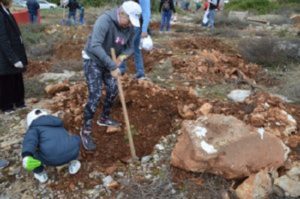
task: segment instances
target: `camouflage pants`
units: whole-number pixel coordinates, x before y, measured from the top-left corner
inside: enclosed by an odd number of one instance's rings
[[[83,64],[84,68],[84,72],[86,79],[87,84],[89,93],[88,100],[84,110],[84,125],[91,127],[93,117],[97,109],[100,100],[102,88],[104,82],[106,89],[106,96],[103,107],[103,111],[100,117],[108,117],[110,113],[110,110],[116,97],[118,94],[117,80],[111,76],[110,71],[103,67],[99,65],[91,59],[84,59]]]

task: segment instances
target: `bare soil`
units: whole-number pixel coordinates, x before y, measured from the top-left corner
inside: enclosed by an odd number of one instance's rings
[[[168,78],[177,77],[173,79],[184,81],[176,81],[176,90],[158,89],[154,85],[136,81],[127,76],[123,78],[126,102],[136,150],[138,157],[142,157],[151,153],[160,138],[177,130],[180,126],[182,118],[178,111],[178,106],[193,104],[196,108],[207,102],[213,105],[212,113],[232,115],[248,123],[247,117],[260,102],[254,99],[249,103],[233,103],[225,100],[200,98],[191,93],[190,88],[196,86],[208,86],[212,84],[221,84],[231,83],[238,87],[245,85],[249,87],[249,82],[262,85],[267,87],[279,83],[276,79],[268,76],[260,66],[248,63],[230,46],[224,43],[219,39],[206,36],[190,36],[178,39],[180,33],[162,41],[159,45],[164,46],[151,52],[144,52],[144,60],[146,73],[150,75],[154,68],[166,59],[171,59],[172,66],[174,71]],[[117,100],[112,110],[112,117],[122,122],[122,131],[114,133],[107,133],[106,128],[97,126],[96,121],[101,109],[101,104],[95,116],[93,126],[93,136],[97,146],[96,152],[91,153],[82,149],[80,159],[83,166],[78,175],[71,177],[58,174],[57,182],[50,185],[53,189],[59,189],[67,191],[72,191],[78,181],[83,182],[86,188],[91,188],[100,183],[89,178],[89,173],[96,171],[107,172],[108,168],[116,167],[115,171],[120,166],[125,165],[130,156],[129,145],[123,120],[121,103]],[[54,103],[50,106],[53,111],[62,110],[70,113],[68,119],[64,118],[68,129],[75,134],[79,134],[82,123],[82,113],[88,90],[82,81],[77,90],[60,93],[61,96],[69,96],[63,102],[57,103],[54,96]],[[51,64],[64,59],[69,59],[81,61],[81,51],[86,40],[79,36],[77,40],[71,36],[65,42],[57,45],[54,52],[54,56],[52,60],[45,62],[30,61],[25,77],[29,78],[41,73],[51,71]],[[298,128],[294,135],[286,141],[293,150],[290,157],[295,160],[300,158],[300,138]],[[195,184],[202,185],[201,179],[189,173],[174,168],[172,172],[173,180],[179,182],[184,179],[189,179]],[[283,104],[273,99],[269,101],[273,106],[284,106],[300,124],[300,107],[296,104]],[[128,61],[128,69],[130,75],[134,73],[133,58]],[[75,114],[72,109],[79,108],[79,113]],[[82,35],[79,31],[87,32],[83,29],[78,29],[77,34]],[[182,83],[187,81],[191,83],[187,85]],[[176,32],[176,26],[173,26],[174,32]],[[154,23],[155,30],[158,25]],[[207,55],[204,60],[202,55]],[[259,93],[253,97],[259,97]],[[195,116],[189,119],[195,119]]]

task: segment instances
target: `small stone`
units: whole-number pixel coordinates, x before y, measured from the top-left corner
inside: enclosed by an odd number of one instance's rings
[[[108,187],[110,183],[114,182],[113,181],[113,178],[111,176],[107,176],[101,181],[103,181],[103,185],[106,187]]]
[[[160,151],[164,150],[165,149],[163,145],[159,144],[156,144],[155,147],[157,149]]]
[[[153,156],[145,156],[143,157],[142,158],[141,163],[144,164],[148,162],[152,157]]]

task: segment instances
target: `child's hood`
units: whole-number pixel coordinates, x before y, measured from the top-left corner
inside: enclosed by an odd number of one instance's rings
[[[29,127],[45,126],[50,127],[63,127],[63,124],[62,120],[57,117],[50,115],[45,115],[41,116],[34,120],[30,126]]]
[[[62,122],[59,118],[49,115],[47,111],[40,109],[35,109],[28,113],[27,118],[27,128],[29,128],[31,126],[62,126]]]

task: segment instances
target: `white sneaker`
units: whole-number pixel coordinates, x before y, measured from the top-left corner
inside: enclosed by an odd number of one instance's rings
[[[48,176],[46,172],[47,171],[43,171],[40,173],[34,173],[34,178],[36,178],[40,183],[44,183],[48,180]]]
[[[76,160],[74,160],[70,162],[69,165],[69,173],[72,174],[76,174],[79,170],[81,166],[81,165],[80,161]]]

